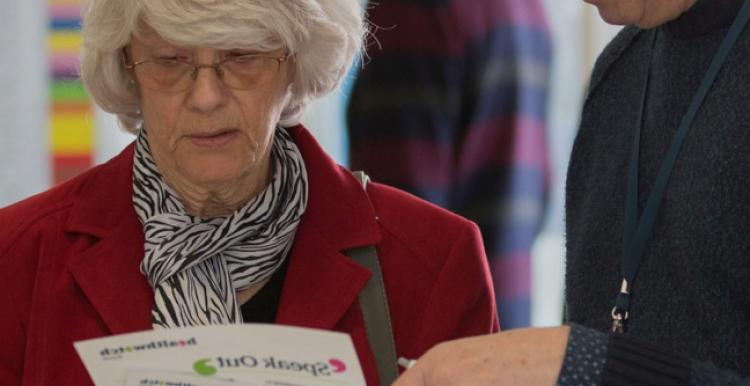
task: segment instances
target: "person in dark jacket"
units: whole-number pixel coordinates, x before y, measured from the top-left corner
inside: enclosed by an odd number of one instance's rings
[[[750,146],[750,27],[750,0],[670,0],[652,1],[592,0],[606,21],[629,25],[608,46],[595,66],[569,168],[566,205],[567,265],[566,314],[570,327],[522,330],[441,345],[418,361],[397,385],[586,385],[750,385],[750,331],[747,327],[750,310],[750,265],[746,264],[750,250],[750,191],[747,186],[750,164],[745,149]]]

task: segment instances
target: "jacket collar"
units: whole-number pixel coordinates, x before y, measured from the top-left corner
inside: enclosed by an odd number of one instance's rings
[[[277,323],[325,329],[331,329],[353,303],[371,275],[370,271],[353,261],[342,252],[350,248],[376,244],[380,241],[381,235],[372,204],[360,183],[350,172],[334,163],[319,146],[310,133],[300,126],[289,129],[304,158],[308,174],[309,188],[308,206],[297,233],[277,315]]]
[[[278,323],[331,329],[356,299],[371,274],[368,270],[354,262],[343,253],[346,249],[379,243],[381,236],[372,204],[359,183],[347,170],[335,164],[323,151],[309,132],[301,125],[288,129],[302,152],[309,178],[308,205],[296,235],[277,317]],[[65,227],[68,232],[91,235],[99,240],[70,261],[68,267],[83,291],[113,334],[150,328],[150,310],[153,303],[153,292],[139,267],[143,256],[143,232],[132,206],[132,164],[134,148],[132,143],[120,155],[94,170],[81,190]]]

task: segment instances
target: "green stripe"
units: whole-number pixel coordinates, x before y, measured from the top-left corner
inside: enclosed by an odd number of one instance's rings
[[[81,81],[77,80],[68,80],[64,81],[53,81],[51,87],[52,102],[85,102],[89,101],[89,97],[85,90]]]

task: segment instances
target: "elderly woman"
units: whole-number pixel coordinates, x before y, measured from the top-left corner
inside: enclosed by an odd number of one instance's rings
[[[440,341],[497,330],[497,318],[480,236],[474,224],[392,188],[374,183],[364,186],[350,172],[335,164],[298,122],[309,102],[335,88],[359,51],[366,30],[357,0],[91,0],[84,8],[82,77],[91,95],[102,108],[117,115],[122,126],[137,135],[135,142],[112,160],[42,194],[0,210],[0,279],[4,284],[0,317],[0,385],[91,384],[71,344],[78,340],[147,329],[227,323],[262,322],[335,330],[351,334],[369,386],[380,383],[372,344],[386,337],[368,337],[358,297],[372,272],[347,256],[356,248],[374,246],[379,257],[397,356],[417,357]]]

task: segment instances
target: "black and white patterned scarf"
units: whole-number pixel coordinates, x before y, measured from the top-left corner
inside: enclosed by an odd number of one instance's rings
[[[273,177],[268,187],[244,206],[227,217],[204,219],[187,214],[177,195],[165,182],[153,160],[146,137],[146,131],[142,129],[136,142],[133,179],[133,204],[145,231],[145,256],[141,264],[141,270],[147,277],[155,293],[155,304],[151,314],[154,329],[215,324],[242,323],[242,317],[237,300],[236,293],[266,279],[280,267],[290,250],[300,219],[306,208],[308,187],[305,165],[299,150],[288,133],[280,128],[275,131],[272,153]]]

